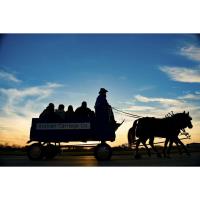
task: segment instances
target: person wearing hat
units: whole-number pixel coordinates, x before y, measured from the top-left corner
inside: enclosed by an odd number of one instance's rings
[[[95,111],[97,122],[101,123],[102,124],[108,124],[109,122],[113,122],[115,123],[114,117],[111,106],[109,104],[107,101],[106,97],[106,93],[108,92],[105,88],[101,88],[99,92],[99,95],[96,100],[95,107]]]

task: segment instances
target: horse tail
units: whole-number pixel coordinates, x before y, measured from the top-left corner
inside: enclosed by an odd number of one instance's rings
[[[131,147],[133,143],[134,144],[136,140],[136,129],[138,122],[139,119],[138,119],[134,121],[133,126],[129,129],[128,134],[128,143],[129,147]]]

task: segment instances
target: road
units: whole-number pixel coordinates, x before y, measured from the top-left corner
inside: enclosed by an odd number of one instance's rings
[[[171,158],[157,158],[155,154],[150,158],[144,155],[141,159],[137,160],[134,158],[132,154],[124,155],[113,155],[110,161],[104,161],[99,162],[91,155],[86,155],[82,156],[76,155],[65,155],[63,154],[58,156],[52,160],[48,160],[34,161],[29,160],[26,155],[1,155],[0,158],[0,166],[77,166],[81,167],[86,166],[119,166],[117,167],[124,166],[200,166],[200,152],[194,152],[189,156],[185,155],[173,154],[172,153]]]

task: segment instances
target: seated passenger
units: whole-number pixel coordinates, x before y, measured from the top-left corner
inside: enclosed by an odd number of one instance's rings
[[[90,108],[87,107],[87,102],[83,101],[81,106],[77,108],[75,112],[77,120],[82,121],[89,121],[91,118],[93,114],[93,113]]]
[[[55,118],[54,105],[53,103],[49,103],[49,104],[44,111],[40,114],[39,118],[43,120],[41,121],[52,122],[54,121],[56,117]]]
[[[61,103],[58,107],[58,108],[55,112],[56,116],[57,114],[58,120],[64,121],[65,119],[65,111],[64,110],[65,106],[62,104]]]
[[[73,108],[73,107],[74,106],[70,105],[69,104],[68,109],[65,113],[65,121],[70,122],[74,122],[75,120],[75,114]]]

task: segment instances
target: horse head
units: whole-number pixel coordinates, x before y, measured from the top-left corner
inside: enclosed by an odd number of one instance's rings
[[[182,117],[181,115],[181,122],[184,127],[184,128],[188,128],[187,127],[191,129],[192,127],[193,129],[193,126],[191,122],[192,120],[192,118],[189,114],[189,112],[186,113],[185,110],[182,114],[181,112]]]

